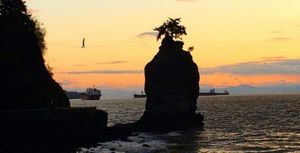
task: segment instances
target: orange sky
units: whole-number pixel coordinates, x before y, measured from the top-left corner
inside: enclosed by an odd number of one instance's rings
[[[143,88],[143,69],[145,64],[152,59],[158,50],[160,43],[155,40],[152,29],[162,23],[169,17],[182,17],[182,23],[186,26],[188,35],[184,37],[185,48],[194,45],[195,49],[192,53],[194,60],[199,66],[201,74],[201,84],[213,87],[221,87],[247,84],[256,86],[270,84],[300,84],[300,66],[300,21],[299,0],[189,0],[143,0],[105,0],[101,1],[95,0],[84,1],[80,0],[45,0],[41,1],[35,0],[28,0],[27,4],[37,18],[43,23],[47,31],[46,41],[48,48],[45,58],[47,62],[53,69],[55,79],[67,89],[84,88],[90,86],[118,88]],[[80,49],[82,37],[86,37],[86,49]]]

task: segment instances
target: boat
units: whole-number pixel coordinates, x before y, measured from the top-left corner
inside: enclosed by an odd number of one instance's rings
[[[226,89],[223,93],[217,93],[214,88],[213,88],[208,91],[210,92],[203,92],[201,93],[200,91],[199,96],[210,96],[225,95],[229,95],[229,93]]]
[[[143,91],[141,91],[141,94],[133,94],[133,97],[136,98],[146,98],[147,97],[146,94],[145,95]]]
[[[101,90],[99,90],[94,87],[95,88],[87,88],[85,92],[80,93],[80,96],[82,100],[99,100],[102,95],[101,92]]]
[[[208,91],[210,92],[201,92],[200,91],[199,96],[212,96],[225,95],[229,95],[229,93],[226,89],[223,93],[217,93],[214,88],[213,88]],[[136,98],[145,98],[148,96],[142,91],[141,90],[141,94],[133,94],[133,97]]]

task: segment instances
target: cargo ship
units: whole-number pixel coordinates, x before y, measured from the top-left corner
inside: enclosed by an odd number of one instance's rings
[[[101,92],[101,90],[99,90],[94,87],[95,88],[87,88],[85,92],[80,93],[80,96],[82,100],[100,100],[101,95],[102,97]]]

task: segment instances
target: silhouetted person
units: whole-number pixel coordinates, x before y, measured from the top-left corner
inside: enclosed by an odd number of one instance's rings
[[[80,48],[85,48],[85,38],[83,38],[82,43],[82,47]]]

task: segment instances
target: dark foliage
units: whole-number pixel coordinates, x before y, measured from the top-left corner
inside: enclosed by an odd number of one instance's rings
[[[28,12],[24,1],[20,0],[0,0],[0,74],[1,72],[0,81],[1,85],[0,94],[0,110],[19,109],[47,108],[52,107],[69,107],[69,102],[61,87],[53,79],[45,64],[43,56],[46,47],[44,39],[45,31],[37,20],[33,18],[29,12]]]
[[[160,39],[162,35],[169,36],[176,39],[181,39],[181,35],[186,35],[186,28],[182,25],[180,25],[181,19],[182,18],[176,18],[174,19],[170,18],[160,26],[153,29],[156,31],[158,31],[157,40],[159,40]]]

